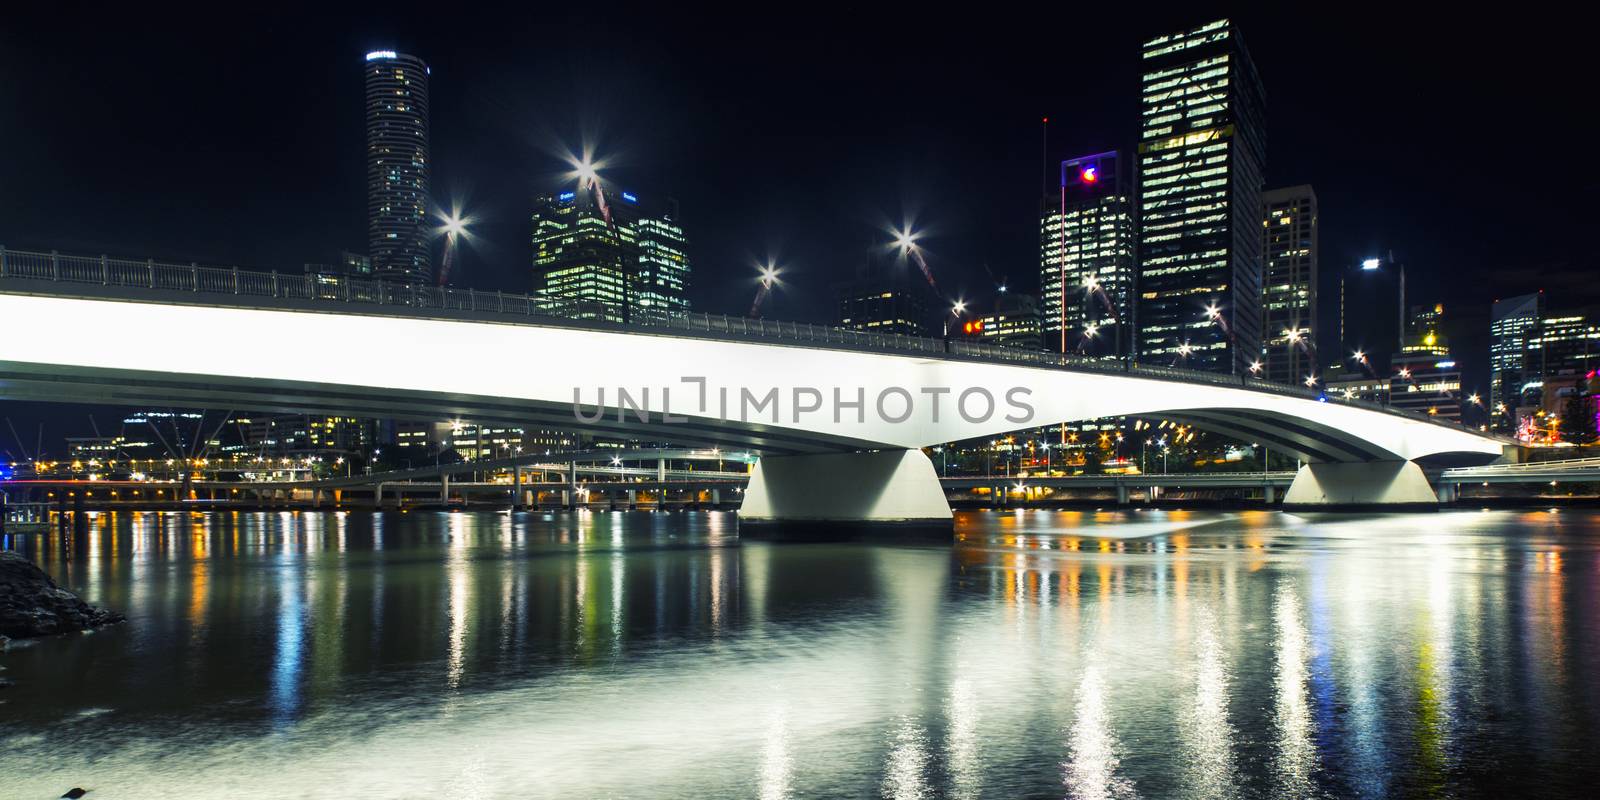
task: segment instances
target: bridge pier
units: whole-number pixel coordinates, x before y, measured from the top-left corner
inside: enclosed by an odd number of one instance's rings
[[[1271,505],[1276,502],[1276,487],[1271,484],[1265,484],[1263,487],[1264,504]]]
[[[1315,463],[1303,465],[1285,495],[1283,506],[1286,510],[1436,510],[1440,501],[1417,463],[1410,461],[1374,461],[1343,463]]]
[[[921,450],[894,450],[853,453],[763,457],[753,469],[740,509],[740,533],[815,540],[850,538],[866,533],[898,533],[947,537],[953,535],[953,516],[932,463]]]
[[[1441,482],[1435,488],[1435,492],[1441,504],[1450,504],[1459,501],[1460,483],[1447,483]]]
[[[1128,505],[1130,502],[1130,491],[1129,487],[1126,483],[1119,481],[1116,486],[1117,500],[1118,505]]]

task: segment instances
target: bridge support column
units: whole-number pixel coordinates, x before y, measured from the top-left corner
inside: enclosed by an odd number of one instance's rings
[[[1119,481],[1116,486],[1117,500],[1118,505],[1128,505],[1130,502],[1130,493],[1129,486],[1125,483]]]
[[[522,472],[521,467],[513,465],[513,488],[511,494],[511,510],[514,511],[520,510],[523,498],[522,485]]]
[[[442,473],[440,477],[440,493],[439,498],[442,503],[449,503],[450,479],[448,473]]]
[[[1460,484],[1454,483],[1441,483],[1434,489],[1441,504],[1458,502],[1459,498]]]
[[[374,510],[383,510],[383,504],[384,484],[380,482],[375,485],[374,492]]]
[[[1285,495],[1283,507],[1287,510],[1350,510],[1367,509],[1390,510],[1436,510],[1440,501],[1417,464],[1410,461],[1380,461],[1376,462],[1306,464],[1301,467]]]
[[[1273,505],[1276,501],[1276,486],[1267,483],[1263,488],[1264,502],[1268,505]]]
[[[774,457],[763,457],[754,467],[740,507],[740,533],[807,539],[848,539],[866,533],[905,533],[946,537],[953,535],[953,516],[932,462],[919,450],[889,450],[868,452]]]

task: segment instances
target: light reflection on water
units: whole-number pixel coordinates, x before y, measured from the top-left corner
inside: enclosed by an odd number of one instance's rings
[[[1590,752],[1600,726],[1599,516],[1588,512],[1299,517],[1267,513],[1021,511],[962,515],[955,547],[741,542],[728,514],[102,514],[75,537],[5,540],[94,601],[129,613],[129,623],[94,634],[38,641],[0,656],[14,687],[0,698],[0,797],[52,797],[77,784],[103,798],[168,796],[204,787],[216,796],[529,797],[1206,797],[1581,795],[1600,776]]]

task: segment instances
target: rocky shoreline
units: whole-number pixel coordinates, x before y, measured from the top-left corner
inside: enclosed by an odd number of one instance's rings
[[[36,637],[83,631],[122,621],[123,615],[85,603],[76,594],[61,588],[42,570],[25,557],[10,551],[0,551],[0,640]]]

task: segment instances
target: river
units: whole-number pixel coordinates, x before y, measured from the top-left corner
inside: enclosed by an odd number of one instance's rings
[[[1271,512],[1059,511],[960,512],[954,545],[741,542],[732,513],[100,513],[71,539],[13,536],[5,540],[90,601],[128,614],[128,622],[93,633],[17,643],[0,660],[13,687],[0,691],[0,798],[52,798],[77,785],[93,799],[173,797],[752,798],[869,797],[1356,797],[1589,796],[1600,768],[1600,512],[1566,509],[1394,515],[1295,515]]]

